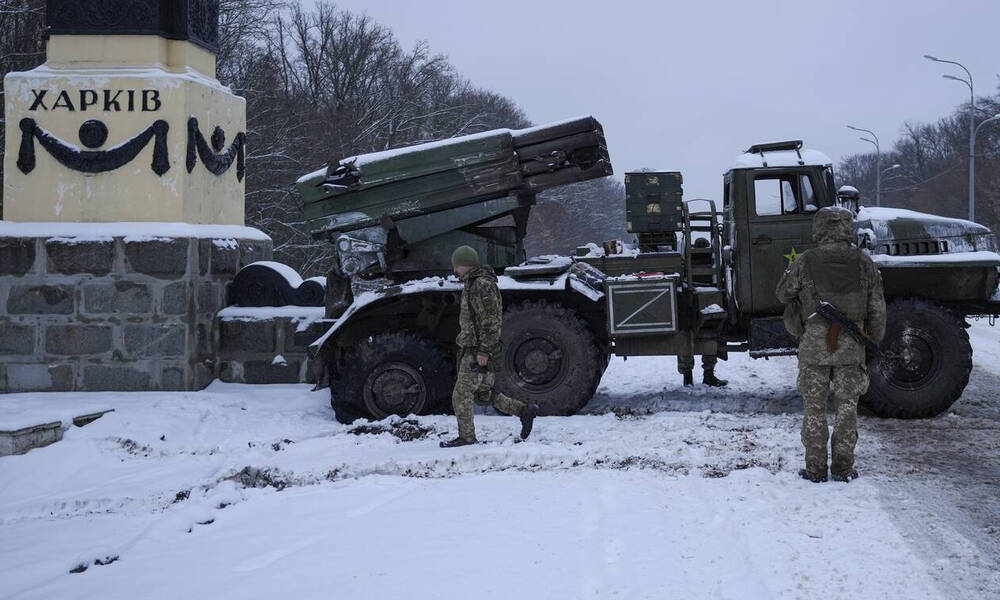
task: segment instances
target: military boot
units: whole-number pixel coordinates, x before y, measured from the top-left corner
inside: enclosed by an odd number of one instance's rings
[[[527,439],[532,430],[533,422],[539,411],[539,406],[536,404],[526,404],[523,409],[519,417],[522,425],[520,435],[521,439]]]
[[[683,385],[687,387],[693,386],[694,382],[693,377],[693,372],[689,370],[682,373],[683,377]]]
[[[459,447],[463,446],[476,444],[475,440],[471,441],[461,437],[458,437],[452,440],[444,441],[440,442],[439,446],[442,448],[450,448]]]
[[[832,480],[840,482],[844,482],[846,483],[858,478],[859,476],[858,472],[854,468],[844,471],[832,471]]]
[[[703,376],[703,383],[711,387],[723,387],[728,385],[728,381],[717,378],[714,373],[714,369],[705,369]]]
[[[824,473],[813,472],[806,469],[801,469],[799,472],[799,476],[805,479],[814,483],[819,483],[827,481],[827,475],[824,471]]]

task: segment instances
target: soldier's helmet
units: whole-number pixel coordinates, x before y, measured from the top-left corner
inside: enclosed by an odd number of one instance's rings
[[[452,255],[452,266],[461,266],[474,267],[479,266],[479,259],[477,251],[473,248],[466,245],[457,247]]]
[[[813,228],[813,239],[818,242],[834,242],[843,241],[850,242],[854,240],[854,214],[848,209],[836,206],[821,208],[814,217]]]

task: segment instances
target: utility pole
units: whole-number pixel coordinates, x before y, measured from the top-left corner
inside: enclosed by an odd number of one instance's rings
[[[940,59],[930,55],[924,55],[924,58],[936,62],[951,64],[958,66],[964,70],[967,75],[968,80],[946,74],[941,76],[944,78],[961,82],[967,85],[970,91],[969,126],[969,182],[968,219],[975,222],[975,138],[976,134],[975,115],[975,99],[972,75],[967,68],[959,62]]]
[[[870,139],[862,136],[860,139],[874,145],[876,152],[876,207],[881,207],[881,177],[882,173],[881,168],[880,146],[878,138],[875,133],[870,130],[849,125],[846,126],[850,129],[869,134],[874,139]]]
[[[989,123],[1000,121],[1000,114],[997,114],[981,122],[977,125],[973,131],[972,138],[972,146],[974,150],[975,144],[980,128]],[[970,215],[970,220],[974,220],[973,219]]]

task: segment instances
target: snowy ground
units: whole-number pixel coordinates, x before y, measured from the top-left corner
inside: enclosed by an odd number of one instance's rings
[[[467,595],[479,598],[1000,598],[1000,387],[1000,331],[977,322],[972,331],[977,363],[967,392],[950,413],[933,420],[908,422],[862,417],[858,460],[862,478],[850,484],[809,484],[794,475],[802,462],[798,434],[801,404],[793,389],[794,359],[753,360],[737,355],[718,369],[733,382],[725,392],[679,389],[673,358],[614,360],[594,401],[577,417],[540,419],[530,441],[514,444],[514,419],[477,416],[481,445],[454,450],[438,449],[439,438],[454,435],[453,417],[434,416],[357,430],[333,422],[326,392],[311,393],[306,386],[243,386],[216,384],[201,393],[31,394],[0,396],[0,418],[31,406],[64,414],[67,406],[96,409],[113,406],[116,411],[83,428],[70,428],[63,442],[0,462],[0,598],[447,598]]]

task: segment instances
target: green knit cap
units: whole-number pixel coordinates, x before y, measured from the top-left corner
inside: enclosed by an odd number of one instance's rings
[[[467,245],[463,245],[455,249],[452,255],[452,262],[453,266],[463,266],[474,267],[479,266],[479,258],[475,249]]]

